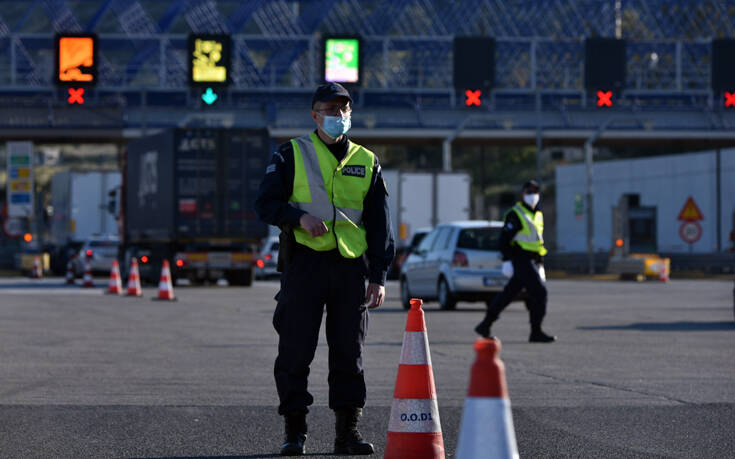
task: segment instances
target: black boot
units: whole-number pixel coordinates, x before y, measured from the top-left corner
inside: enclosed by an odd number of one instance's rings
[[[536,326],[532,326],[532,330],[529,338],[529,342],[548,343],[556,341],[556,336],[547,335],[547,334],[543,332],[540,325]]]
[[[476,333],[485,338],[494,338],[491,334],[491,326],[492,322],[488,322],[484,320],[478,324],[474,329]]]
[[[358,421],[362,412],[362,408],[344,408],[335,410],[336,420],[336,436],[334,450],[334,454],[363,455],[370,455],[374,453],[374,449],[372,443],[364,442],[357,428]]]
[[[285,440],[281,447],[280,456],[298,456],[303,455],[305,451],[304,447],[304,443],[307,437],[306,413],[302,412],[294,412],[285,415]]]

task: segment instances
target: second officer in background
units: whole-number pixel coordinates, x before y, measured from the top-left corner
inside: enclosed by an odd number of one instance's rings
[[[557,337],[548,335],[542,331],[541,325],[546,313],[547,303],[546,277],[542,259],[547,252],[543,243],[543,213],[537,208],[540,198],[540,187],[534,179],[523,184],[521,195],[521,201],[516,203],[506,214],[500,240],[500,248],[503,258],[503,274],[510,278],[504,289],[487,308],[486,316],[481,323],[476,326],[475,331],[483,337],[489,337],[492,323],[498,319],[500,314],[517,296],[525,287],[528,297],[526,304],[529,311],[531,330],[529,342],[554,342]]]

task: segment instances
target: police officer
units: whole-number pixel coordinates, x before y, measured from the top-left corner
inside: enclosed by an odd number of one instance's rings
[[[546,312],[547,298],[546,279],[543,264],[543,257],[547,252],[543,244],[543,213],[537,208],[540,197],[539,185],[534,179],[525,183],[522,188],[521,199],[506,213],[504,225],[500,239],[500,247],[503,258],[502,270],[504,275],[510,278],[504,289],[488,307],[485,318],[474,330],[483,337],[491,337],[490,329],[493,322],[497,320],[500,314],[520,292],[524,287],[529,295],[526,305],[529,311],[531,330],[529,341],[546,343],[555,341],[557,337],[548,335],[542,331],[541,324]]]
[[[276,385],[280,401],[278,412],[285,417],[285,441],[281,447],[281,455],[302,455],[307,434],[306,415],[314,399],[307,389],[307,379],[316,348],[323,312],[326,304],[326,334],[329,347],[329,406],[336,414],[336,435],[334,452],[338,454],[373,454],[373,445],[363,441],[356,425],[367,398],[362,363],[362,351],[368,323],[368,309],[380,307],[384,299],[386,271],[395,253],[386,190],[377,156],[369,150],[350,141],[346,135],[351,125],[352,99],[344,87],[334,82],[319,85],[313,96],[311,116],[317,127],[313,132],[280,145],[270,161],[256,201],[256,211],[264,222],[281,227],[285,245],[279,248],[285,260],[273,323],[279,337],[278,353],[274,370]],[[370,283],[365,287],[366,276]]]

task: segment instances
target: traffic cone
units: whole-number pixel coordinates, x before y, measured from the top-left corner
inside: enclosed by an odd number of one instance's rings
[[[142,296],[142,292],[139,274],[138,267],[137,258],[132,258],[129,272],[126,296]]]
[[[403,341],[401,357],[397,375],[384,455],[385,459],[421,459],[444,458],[445,454],[429,347],[421,299],[411,299]]]
[[[659,274],[659,281],[664,282],[668,282],[669,280],[670,263],[669,259],[665,259],[661,261],[661,268]]]
[[[84,276],[82,279],[82,287],[94,287],[94,282],[92,279],[92,266],[89,262],[89,257],[84,262]]]
[[[506,382],[504,365],[498,357],[501,346],[499,339],[478,338],[474,345],[477,355],[476,362],[472,365],[468,395],[465,401],[461,423],[456,458],[461,459],[500,458],[519,458]]]
[[[123,293],[122,288],[122,284],[118,260],[113,260],[110,276],[110,279],[108,285],[108,294],[115,294],[120,295]]]
[[[42,270],[41,266],[40,257],[38,256],[34,256],[33,263],[33,267],[31,273],[31,277],[34,278],[41,278],[42,276]]]
[[[159,283],[157,300],[164,300],[175,301],[175,300],[171,278],[170,267],[168,260],[164,259],[163,262],[160,280]]]
[[[73,258],[67,262],[66,273],[65,280],[66,278],[66,284],[74,284],[75,282],[75,275],[73,269]]]

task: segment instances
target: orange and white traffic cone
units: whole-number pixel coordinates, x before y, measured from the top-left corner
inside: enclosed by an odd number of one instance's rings
[[[164,300],[175,301],[171,277],[169,261],[164,259],[162,267],[161,275],[159,283],[157,300]]]
[[[70,259],[67,264],[66,273],[65,280],[66,278],[66,284],[74,284],[75,282],[75,276],[73,268],[73,259]]]
[[[137,260],[136,258],[132,258],[129,272],[126,296],[135,296],[139,297],[142,296],[142,292],[140,280]]]
[[[85,261],[85,269],[84,271],[82,287],[87,288],[94,287],[94,284],[91,271],[91,266],[89,258],[88,257]]]
[[[659,281],[664,282],[669,282],[670,263],[669,259],[664,259],[661,263],[661,268],[659,274]]]
[[[121,274],[120,273],[118,260],[114,259],[112,265],[110,279],[108,285],[108,294],[115,294],[120,295],[123,293],[122,288]]]
[[[40,257],[38,256],[34,256],[33,263],[33,267],[31,273],[31,277],[34,278],[41,278],[42,276],[42,270],[41,266]]]
[[[401,357],[394,392],[394,398],[389,423],[384,458],[389,459],[441,459],[445,457],[444,445],[441,427],[429,347],[421,299],[411,299],[403,341]]]
[[[500,340],[479,337],[474,345],[477,355],[476,360],[472,367],[468,395],[465,401],[461,423],[456,457],[459,459],[506,458],[510,459],[519,457],[508,396],[504,365],[498,356],[501,346]]]

